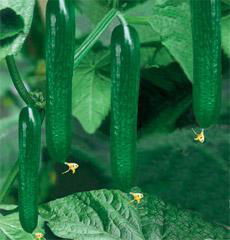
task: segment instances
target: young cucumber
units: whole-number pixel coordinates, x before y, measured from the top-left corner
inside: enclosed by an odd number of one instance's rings
[[[41,121],[40,114],[36,108],[30,107],[26,107],[22,109],[19,118],[19,159],[18,157],[19,165],[19,216],[21,224],[24,230],[31,233],[36,228],[38,219],[38,209],[37,205],[38,189],[38,173],[40,157],[41,145]]]
[[[139,92],[140,70],[140,47],[138,35],[136,31],[133,27],[126,25],[119,25],[114,30],[112,34],[111,45],[111,67],[112,65],[111,74],[112,83],[111,102],[111,155],[113,179],[116,186],[124,190],[126,190],[134,184],[134,182],[136,171],[136,146],[137,124],[138,98]]]
[[[74,58],[75,21],[75,9],[73,0],[49,0],[46,9],[46,74],[47,78],[46,115],[46,137],[48,150],[51,158],[60,162],[64,162],[68,156],[71,144],[71,128],[72,106],[72,82]]]
[[[193,47],[193,106],[196,119],[201,128],[206,128],[215,123],[216,122],[220,111],[221,95],[221,49],[220,26],[221,0],[190,0],[192,25]]]

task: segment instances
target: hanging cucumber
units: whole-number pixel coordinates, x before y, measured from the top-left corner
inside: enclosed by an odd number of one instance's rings
[[[201,128],[206,128],[215,123],[219,115],[221,99],[221,40],[220,36],[221,0],[190,0],[192,25],[193,47],[193,105],[195,117]]]
[[[19,165],[19,216],[21,224],[24,230],[31,233],[36,228],[38,219],[38,207],[37,203],[38,191],[38,173],[40,157],[41,145],[41,119],[40,114],[36,108],[30,107],[26,107],[21,110],[19,118],[19,159],[18,157]]]
[[[51,158],[60,162],[64,162],[68,156],[71,144],[71,133],[72,101],[72,82],[74,58],[75,21],[75,15],[74,0],[49,0],[47,4],[46,13],[46,72],[47,80],[46,113],[46,137],[48,150]]]
[[[140,70],[140,45],[138,35],[136,31],[133,27],[126,25],[119,25],[114,30],[112,34],[111,45],[111,67],[112,65],[111,74],[112,83],[111,102],[111,155],[113,179],[116,185],[121,189],[126,190],[134,184],[134,182],[136,171],[136,146],[137,124],[138,98],[139,92]]]

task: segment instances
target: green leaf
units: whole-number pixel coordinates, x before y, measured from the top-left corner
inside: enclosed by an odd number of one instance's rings
[[[40,211],[41,216],[47,221],[50,228],[55,235],[64,238],[87,240],[125,240],[129,239],[136,240],[144,240],[141,230],[139,219],[134,207],[129,202],[129,200],[125,194],[117,190],[99,190],[97,191],[93,191],[74,194],[51,202],[43,206]]]
[[[149,23],[143,24],[145,25],[139,24],[135,24],[135,17],[137,17],[137,19],[144,17],[142,16],[147,16],[147,17],[152,15],[152,7],[154,3],[151,1],[146,1],[146,3],[144,4],[140,4],[124,12],[128,19],[132,18],[134,22],[135,28],[138,32],[141,44],[142,44],[141,51],[141,58],[142,66],[146,68],[153,67],[166,66],[171,63],[175,61],[172,57],[168,51],[161,43],[161,39],[160,34],[159,34],[153,30],[153,29]],[[131,23],[132,25],[132,20]]]
[[[229,31],[230,27],[230,15],[227,16],[222,18],[222,23],[221,21],[222,29],[222,33],[221,31],[222,37],[222,46],[224,51],[226,55],[230,58],[230,29]]]
[[[94,133],[100,125],[102,121],[107,115],[109,111],[110,105],[110,79],[103,73],[102,68],[107,65],[109,61],[108,56],[108,52],[104,52],[96,53],[90,52],[85,58],[80,66],[76,68],[73,80],[73,100],[72,98],[73,105],[72,109],[73,111],[73,115],[78,119],[85,130],[89,133]]]
[[[149,18],[149,23],[154,31],[160,35],[162,44],[168,49],[170,53],[181,66],[184,71],[190,80],[192,79],[192,43],[190,17],[190,11],[188,1],[174,0],[158,0],[155,5],[152,6],[152,14]]]
[[[34,240],[34,236],[24,231],[21,226],[19,220],[18,213],[14,213],[4,216],[0,216],[0,234],[1,240],[23,240]]]
[[[222,227],[216,226],[212,224],[206,222],[198,215],[192,212],[183,210],[166,203],[160,199],[152,195],[144,194],[144,199],[141,208],[138,208],[143,228],[143,232],[146,240],[151,240],[155,239],[158,240],[162,239],[167,240],[202,240],[206,239],[215,240],[222,240],[227,239],[227,231]]]
[[[4,58],[5,56],[17,53],[20,49],[29,31],[31,24],[33,15],[33,11],[35,2],[34,0],[9,0],[7,1],[1,1],[0,6],[0,30],[1,28],[0,37],[0,60]]]
[[[85,240],[125,240],[129,239],[136,240],[158,240],[162,239],[169,240],[202,240],[206,239],[219,240],[227,239],[227,231],[222,227],[206,222],[197,214],[177,208],[169,204],[154,196],[144,193],[144,197],[140,204],[132,201],[133,197],[129,194],[122,193],[118,190],[107,190],[103,189],[89,192],[78,193],[59,199],[50,202],[41,206],[40,211],[41,215],[48,224],[52,232],[57,236],[63,238]],[[140,192],[138,188],[135,188],[131,191]]]
[[[169,52],[174,58],[181,66],[190,80],[192,79],[192,41],[191,32],[190,15],[190,11],[188,1],[174,0],[149,0],[142,4],[137,6],[129,11],[126,15],[128,15],[127,19],[132,23],[143,24],[147,26],[142,26],[142,28],[149,29],[153,30],[148,32],[153,36],[157,37],[163,45],[167,48]],[[128,17],[133,16],[135,12],[139,13],[139,17]],[[138,23],[138,19],[141,21]]]
[[[1,31],[0,40],[11,37],[15,35],[16,35],[22,31],[23,31],[23,21],[21,17],[16,15],[14,11],[10,11],[10,9],[5,8],[7,9],[2,9],[0,12],[1,19],[0,26]]]

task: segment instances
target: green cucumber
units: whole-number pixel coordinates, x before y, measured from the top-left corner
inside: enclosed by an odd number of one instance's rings
[[[24,230],[31,233],[36,228],[38,219],[38,207],[37,203],[38,195],[38,173],[40,157],[41,147],[41,119],[39,111],[35,108],[31,107],[26,107],[21,110],[19,118],[19,159],[18,157],[19,165],[19,216],[21,224]]]
[[[201,128],[206,128],[213,124],[217,121],[219,115],[221,102],[221,30],[221,0],[190,0],[191,10],[192,27],[193,47],[193,105],[195,117],[197,122]]]
[[[74,59],[75,20],[75,15],[74,0],[49,0],[47,4],[46,13],[46,75],[47,79],[46,108],[46,136],[48,151],[52,159],[56,160],[60,162],[65,162],[70,150],[71,142],[71,129],[72,107],[72,82]]]
[[[119,25],[114,30],[112,34],[111,45],[111,77],[112,81],[111,102],[111,156],[113,179],[116,186],[124,190],[126,190],[131,187],[134,183],[136,172],[136,162],[137,158],[136,149],[137,127],[138,98],[139,94],[140,70],[140,46],[138,34],[133,27],[126,25]]]

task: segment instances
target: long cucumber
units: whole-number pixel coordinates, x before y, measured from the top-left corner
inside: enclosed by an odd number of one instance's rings
[[[137,154],[136,153],[137,123],[138,102],[140,75],[140,46],[138,34],[133,27],[126,25],[119,25],[114,30],[112,34],[111,45],[111,64],[112,68],[111,73],[112,84],[111,101],[111,155],[113,179],[115,183],[115,185],[124,190],[126,190],[134,184],[136,169]]]
[[[47,4],[46,13],[46,73],[47,79],[46,114],[46,136],[48,151],[52,159],[61,162],[65,162],[70,150],[71,142],[71,128],[72,106],[72,82],[74,58],[75,21],[75,15],[74,0],[49,0]]]
[[[201,128],[206,128],[213,124],[217,121],[219,115],[221,102],[221,28],[220,24],[221,18],[221,0],[190,0],[191,10],[192,27],[193,45],[193,105],[195,117]]]
[[[24,230],[28,232],[33,232],[37,225],[38,219],[38,207],[37,203],[38,195],[38,173],[40,157],[41,147],[41,119],[40,114],[36,108],[30,107],[26,107],[21,110],[19,118],[19,159],[18,157],[19,165],[19,216],[21,224]]]

